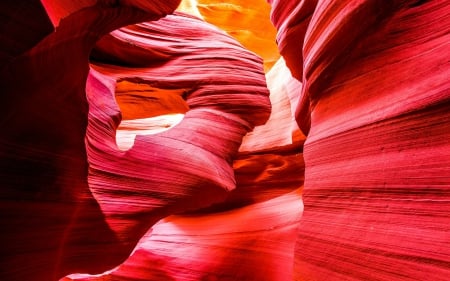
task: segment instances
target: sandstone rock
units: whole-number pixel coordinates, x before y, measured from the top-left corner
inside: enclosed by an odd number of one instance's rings
[[[444,0],[347,1],[309,0],[234,1],[196,0],[183,1],[175,14],[162,18],[175,10],[180,1],[104,0],[60,1],[48,0],[20,2],[7,0],[0,2],[0,72],[1,76],[0,195],[1,242],[0,279],[9,280],[228,280],[446,280],[450,272],[450,219],[449,215],[450,157],[450,86],[450,31],[449,4]],[[269,22],[269,14],[278,35]]]
[[[450,73],[449,54],[449,4],[445,1],[390,1],[382,4],[376,1],[304,1],[284,6],[282,1],[273,1],[272,18],[279,31],[278,35],[280,50],[295,77],[303,83],[303,94],[299,101],[296,118],[307,137],[304,148],[305,166],[305,180],[304,193],[305,211],[300,226],[296,249],[295,280],[445,280],[450,272],[449,231],[450,221],[444,210],[449,209],[450,160],[449,133],[450,91],[448,79]]]

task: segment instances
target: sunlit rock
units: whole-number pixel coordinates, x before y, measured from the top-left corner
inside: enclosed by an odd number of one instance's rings
[[[281,60],[274,69],[267,76],[268,86],[271,91],[271,101],[274,109],[267,123],[261,126],[257,126],[253,132],[245,137],[233,166],[236,179],[236,187],[224,198],[213,206],[184,215],[172,216],[158,223],[143,238],[130,258],[115,269],[96,276],[92,275],[74,274],[66,277],[71,280],[137,280],[141,279],[154,280],[201,280],[205,278],[222,280],[284,280],[292,278],[295,239],[300,216],[302,211],[301,188],[303,180],[303,164],[301,152],[304,137],[300,132],[293,117],[291,103],[286,89],[298,87]],[[182,172],[184,176],[177,177],[173,176],[178,162],[171,159],[171,172],[165,172],[170,182],[168,186],[163,188],[166,194],[176,185],[175,179],[187,178],[192,181],[197,173],[202,179],[209,176],[202,171],[205,167],[192,169],[193,162],[188,165],[182,162],[190,156],[185,156],[177,170]],[[165,85],[164,79],[173,79],[157,76],[161,73],[165,73],[163,69],[140,69],[139,75],[146,78],[149,85],[154,79],[161,88]],[[105,65],[93,65],[94,68],[106,74],[119,76],[139,73],[132,69]],[[189,75],[197,68],[201,74],[202,66],[201,61],[204,56],[195,57],[196,54],[182,53],[179,60],[192,62]],[[178,28],[195,20],[180,15],[170,16],[156,24],[163,26],[176,22]],[[123,161],[130,161],[130,150],[141,149],[140,155],[158,152],[158,147],[145,148],[143,145],[131,147],[124,156],[116,155]],[[179,63],[179,86],[187,90],[189,83],[189,76],[183,79],[183,68],[190,66]],[[178,129],[189,116],[191,109],[179,124],[162,134],[153,135],[153,140],[164,139],[167,134]],[[231,88],[235,84],[239,84],[244,75],[255,75],[250,72],[246,74],[241,67],[242,75],[227,76]],[[151,38],[152,34],[158,34],[157,40],[161,40],[161,31],[157,30],[158,26],[147,25],[146,39]],[[288,130],[281,137],[273,135],[271,128],[284,125]],[[208,32],[210,26],[195,19],[197,32]],[[100,111],[92,108],[92,128],[96,128],[97,118],[101,118]],[[158,177],[149,178],[148,183],[161,185],[162,172],[157,172]],[[105,200],[100,197],[106,195],[102,191],[97,199],[107,207],[112,205],[111,197]],[[207,40],[195,42],[197,49],[211,48]],[[153,131],[155,126],[148,123],[146,129],[144,124],[136,139],[141,138],[145,130]],[[104,176],[94,171],[90,176],[91,182]],[[126,190],[132,181],[127,179],[119,190]],[[209,80],[213,82],[223,78],[211,76],[204,86],[208,87]],[[241,92],[250,93],[242,87],[233,91],[236,96]],[[119,159],[104,161],[104,156],[98,155],[102,159],[98,164],[115,162]],[[208,70],[214,70],[215,61],[209,61]],[[155,191],[145,202],[157,199]],[[199,192],[204,200],[208,198],[204,190]],[[216,44],[223,35],[215,35]],[[92,104],[104,98],[92,98]],[[123,198],[117,198],[117,204],[123,204]],[[255,91],[257,88],[253,85],[247,89]],[[136,36],[135,41],[146,42]],[[139,162],[145,163],[145,159],[139,158]],[[216,58],[219,51],[214,48]],[[217,142],[217,138],[207,143]],[[225,110],[233,107],[231,103]],[[201,147],[201,141],[195,144]],[[130,33],[123,29],[123,34]],[[189,142],[182,146],[189,147]],[[173,38],[177,35],[167,34]],[[182,36],[177,44],[183,41]],[[289,81],[294,83],[288,87]],[[110,173],[118,173],[117,169]],[[261,266],[267,270],[259,270]],[[187,103],[191,102],[188,95]],[[134,95],[132,90],[128,95]],[[173,204],[179,206],[185,203]],[[237,271],[237,264],[241,265]],[[164,143],[169,143],[169,138]]]
[[[168,215],[188,210],[203,208],[225,199],[226,193],[235,188],[234,172],[231,165],[244,135],[256,124],[262,124],[267,118],[270,108],[261,60],[237,44],[233,39],[214,27],[189,16],[177,14],[169,16],[154,23],[149,22],[123,28],[112,33],[114,40],[130,42],[143,50],[149,50],[148,57],[154,56],[154,63],[137,68],[118,63],[113,64],[94,62],[87,86],[87,93],[90,106],[90,116],[87,134],[87,151],[90,170],[89,185],[111,228],[122,235],[144,234],[148,228],[141,221],[148,221],[150,225]],[[116,91],[115,80],[128,81],[152,86],[157,95],[166,96],[169,90],[183,94],[185,99],[178,100],[189,107],[180,123],[171,129],[154,135],[138,134],[132,146],[127,150],[118,149],[115,134],[118,124],[120,109],[114,98]],[[186,39],[186,34],[203,33],[202,37]],[[129,54],[122,57],[126,60],[131,60],[134,54],[132,49]],[[137,97],[130,86],[127,97]],[[174,105],[173,114],[177,111]],[[234,69],[238,64],[240,69]]]
[[[450,122],[450,52],[450,7],[446,0],[343,1],[315,0],[226,1],[192,0],[180,1],[108,0],[51,0],[9,1],[0,1],[0,53],[1,95],[0,176],[1,280],[156,280],[447,280],[450,273],[450,199]]]
[[[224,1],[210,0],[182,0],[178,10],[188,13],[203,19],[225,31],[239,41],[243,46],[261,56],[264,61],[264,68],[267,73],[280,57],[275,39],[276,30],[270,21],[270,5],[264,0],[253,0],[249,1],[235,0]]]

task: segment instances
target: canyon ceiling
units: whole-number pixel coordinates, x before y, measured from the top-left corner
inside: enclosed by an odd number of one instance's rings
[[[4,0],[0,2],[1,133],[0,138],[0,279],[8,281],[100,280],[141,281],[253,280],[258,281],[317,280],[449,280],[450,270],[450,2],[446,0],[345,0],[257,0],[199,1],[159,0]]]

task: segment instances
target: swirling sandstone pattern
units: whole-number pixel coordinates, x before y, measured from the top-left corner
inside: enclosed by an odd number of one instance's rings
[[[87,160],[85,142],[88,108],[85,92],[89,52],[100,37],[121,26],[140,21],[160,18],[176,8],[178,1],[167,1],[144,8],[140,1],[127,1],[123,3],[108,1],[30,1],[18,3],[14,1],[1,1],[0,8],[7,16],[1,18],[2,39],[1,62],[2,91],[1,100],[1,181],[1,223],[0,246],[2,250],[0,275],[2,280],[54,280],[73,272],[101,272],[114,266],[126,258],[140,237],[130,237],[124,244],[105,222],[100,208],[89,190],[87,179]]]
[[[264,0],[251,0],[247,1],[237,0],[220,1],[214,0],[183,0],[177,10],[185,12],[196,16],[220,28],[232,36],[242,44],[247,49],[254,52],[263,58],[265,71],[268,72],[272,66],[276,63],[280,56],[275,39],[276,31],[269,18],[271,6]]]
[[[299,125],[308,136],[304,148],[305,165],[304,212],[297,241],[295,275],[295,280],[446,280],[450,274],[450,192],[450,114],[450,44],[449,1],[289,1],[273,1],[272,19],[279,30],[278,37],[281,52],[295,77],[303,82],[303,90],[296,116]]]
[[[7,102],[15,107],[5,111],[6,136],[4,140],[5,172],[11,179],[4,194],[4,237],[5,261],[2,265],[2,277],[8,280],[53,280],[70,272],[99,272],[119,263],[154,222],[172,213],[204,207],[223,199],[228,191],[234,188],[235,182],[231,164],[246,132],[267,119],[269,111],[268,94],[262,69],[262,61],[218,30],[188,16],[171,16],[157,24],[147,23],[119,30],[99,40],[92,52],[93,64],[86,81],[86,91],[89,108],[89,122],[86,136],[87,160],[83,144],[87,106],[83,90],[88,54],[99,37],[110,29],[136,20],[161,17],[154,11],[114,6],[108,14],[108,3],[61,3],[45,2],[45,7],[56,30],[48,33],[44,40],[5,66]],[[139,136],[127,151],[117,148],[115,136],[121,113],[114,99],[114,93],[122,90],[135,100],[150,98],[140,93],[155,93],[169,113],[186,112],[184,119],[174,129],[155,136]],[[289,229],[278,231],[291,245],[279,245],[289,249],[285,259],[291,260],[295,229],[301,206],[296,192],[284,199],[294,207],[282,223],[277,221],[272,225],[287,224]],[[162,110],[154,105],[136,112],[131,102],[117,97],[126,119],[163,114]],[[23,104],[13,98],[21,92],[29,93],[30,100]],[[14,111],[21,107],[27,110],[28,116],[20,116]],[[301,177],[293,184],[286,189],[293,190],[301,184]],[[89,163],[89,190],[86,180],[86,163]],[[202,31],[202,39],[186,37]],[[21,76],[31,79],[25,84],[17,83]],[[25,182],[16,182],[20,174],[26,174]],[[97,19],[97,15],[110,18],[108,23]],[[251,264],[259,254],[256,247],[254,257],[246,262]],[[29,264],[28,270],[17,270],[22,264]],[[255,217],[265,214],[256,208]],[[28,135],[28,139],[21,137],[21,130]],[[13,151],[7,151],[13,144],[18,147]],[[242,243],[247,243],[246,235],[241,236]],[[130,37],[140,39],[130,44]],[[35,131],[27,131],[35,123]],[[11,239],[19,239],[23,244],[16,243]],[[19,193],[19,187],[29,189]],[[122,21],[114,19],[115,12]],[[30,173],[34,168],[36,175]]]
[[[220,280],[284,280],[292,278],[293,254],[297,227],[302,208],[300,196],[302,161],[300,150],[304,140],[293,118],[290,101],[286,91],[281,87],[271,97],[274,111],[266,124],[245,137],[234,166],[237,188],[229,193],[225,201],[210,208],[186,215],[171,216],[158,223],[140,242],[132,256],[123,264],[114,270],[98,276],[72,275],[68,278],[78,280],[189,280],[213,279]],[[121,81],[139,76],[140,82],[164,89],[169,87],[187,92],[187,103],[191,106],[183,120],[171,130],[152,136],[138,136],[133,147],[125,153],[114,149],[114,130],[102,124],[113,124],[110,112],[105,117],[105,100],[111,101],[112,112],[118,112],[112,97],[113,87],[106,96],[99,91],[88,92],[91,107],[90,111],[92,132],[88,131],[88,138],[109,140],[109,147],[100,147],[97,141],[88,143],[90,162],[100,168],[91,171],[90,182],[100,204],[105,206],[104,213],[115,204],[122,206],[125,198],[116,196],[117,190],[108,188],[111,184],[118,185],[118,178],[105,176],[104,171],[112,175],[122,174],[123,184],[117,188],[121,192],[129,190],[141,201],[148,189],[151,193],[144,203],[157,202],[159,189],[163,196],[169,196],[177,208],[189,202],[183,194],[201,194],[203,200],[210,200],[202,183],[213,171],[203,172],[206,165],[215,166],[220,159],[213,158],[214,165],[202,162],[202,167],[195,167],[189,155],[170,157],[160,153],[170,161],[157,161],[164,168],[160,171],[151,164],[155,153],[174,142],[173,146],[188,150],[192,143],[199,147],[196,157],[210,159],[209,153],[202,152],[215,143],[214,153],[218,153],[218,137],[226,137],[231,131],[222,124],[217,128],[220,132],[203,136],[203,131],[194,131],[189,135],[179,133],[193,117],[192,113],[199,109],[202,119],[208,118],[200,102],[194,103],[203,92],[205,99],[213,98],[214,102],[207,105],[222,106],[222,112],[244,112],[243,118],[249,118],[251,110],[242,111],[233,102],[238,100],[243,108],[256,107],[256,118],[263,118],[268,105],[261,99],[262,103],[258,105],[256,96],[265,94],[264,80],[257,76],[262,74],[261,62],[250,60],[253,56],[223,33],[202,21],[178,13],[153,23],[147,23],[123,28],[111,34],[119,41],[129,40],[142,47],[167,58],[167,64],[157,63],[157,67],[149,66],[137,69],[95,63],[93,69]],[[280,60],[277,70],[268,75],[269,88],[280,86],[272,83],[282,74],[287,81],[290,75]],[[136,183],[135,164],[129,165],[125,161],[139,162],[140,170],[149,169],[148,179]],[[203,188],[199,193],[194,191],[182,192],[173,189],[176,180],[183,181],[178,185],[186,189],[194,182],[193,188]],[[204,37],[185,40],[186,33],[201,33]],[[133,60],[129,49],[121,49],[126,53],[119,57]],[[276,126],[284,126],[285,132],[281,134],[274,132]],[[228,142],[223,149],[238,148]],[[177,77],[167,76],[168,71],[178,73]],[[282,177],[287,173],[298,173],[298,176]],[[251,99],[245,100],[248,93],[252,93]],[[228,73],[224,78],[217,73]],[[210,95],[220,91],[221,96]],[[126,214],[122,207],[120,216]],[[215,127],[210,127],[204,132],[211,131]],[[206,186],[213,187],[211,180]],[[202,206],[196,201],[196,208]],[[278,209],[283,205],[283,213]],[[158,219],[168,214],[164,212]],[[126,227],[133,231],[129,223]],[[134,95],[130,88],[128,94]],[[178,131],[177,137],[171,135]],[[299,87],[294,83],[290,87]],[[260,265],[266,269],[259,270]]]
[[[342,1],[320,0],[271,0],[271,20],[278,31],[276,41],[283,59],[278,59],[267,18],[269,7],[263,0],[242,1],[184,0],[178,13],[159,19],[175,10],[180,1],[106,0],[30,0],[25,2],[6,0],[0,2],[0,71],[1,75],[0,196],[0,279],[5,280],[168,280],[447,280],[450,273],[450,94],[450,4],[446,0]],[[263,68],[263,62],[270,96],[271,114]],[[246,49],[261,55],[264,62]]]
[[[137,229],[133,227],[133,221],[146,220],[153,223],[170,214],[192,209],[197,209],[225,199],[226,192],[235,188],[235,182],[231,162],[235,156],[244,135],[255,124],[261,124],[267,118],[269,111],[268,94],[261,66],[261,60],[241,47],[232,39],[212,26],[189,16],[177,14],[162,19],[155,23],[145,23],[120,29],[111,34],[109,46],[114,46],[115,42],[132,42],[141,52],[148,50],[148,57],[153,56],[153,63],[137,68],[94,63],[87,89],[90,106],[90,121],[87,134],[87,143],[90,168],[89,185],[113,229],[125,227],[128,234],[139,233],[141,237],[148,228]],[[114,101],[114,87],[108,87],[107,77],[114,80],[129,81],[150,86],[166,95],[165,89],[176,91],[185,96],[189,110],[182,121],[171,130],[156,135],[138,136],[133,146],[127,151],[117,150],[114,133],[117,125],[119,111]],[[118,54],[104,54],[117,59],[133,60],[133,50],[113,48]],[[202,33],[202,38],[190,38],[187,34]],[[122,66],[128,63],[121,61]]]

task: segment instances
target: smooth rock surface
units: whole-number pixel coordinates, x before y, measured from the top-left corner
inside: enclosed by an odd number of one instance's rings
[[[16,1],[0,1],[0,76],[0,121],[0,280],[89,280],[192,280],[447,280],[450,275],[450,61],[450,4],[445,0],[342,1],[320,0],[259,0],[243,1],[187,0],[183,1],[133,0],[42,0]]]
[[[450,272],[450,218],[447,211],[450,206],[450,122],[450,100],[449,5],[448,1],[302,1],[272,1],[272,19],[277,27],[280,50],[293,74],[304,86],[296,113],[297,122],[307,136],[304,148],[305,168],[304,204],[305,210],[301,223],[296,248],[295,280],[447,280]]]
[[[100,275],[71,274],[67,279],[72,280],[246,280],[281,280],[292,279],[295,238],[302,210],[301,189],[303,178],[303,163],[301,155],[301,147],[305,138],[301,133],[293,117],[291,103],[286,88],[301,90],[294,80],[281,59],[267,76],[273,110],[267,122],[261,126],[257,126],[251,134],[246,135],[233,164],[236,188],[227,193],[222,201],[210,207],[183,215],[171,216],[157,223],[142,239],[129,259],[113,270]],[[206,68],[203,63],[205,49],[213,51],[216,59],[221,52],[218,41],[221,37],[224,45],[229,39],[206,23],[178,14],[154,23],[129,27],[114,33],[119,39],[139,27],[146,38],[134,36],[136,43],[154,48],[156,40],[161,43],[161,52],[171,49],[172,41],[164,40],[163,30],[169,30],[166,26],[175,25],[181,31],[179,40],[175,41],[182,54],[172,53],[174,63],[167,64],[167,70],[177,66],[179,75],[176,80],[165,76],[166,67],[138,69],[94,64],[92,74],[98,75],[97,71],[123,81],[125,75],[145,77],[142,83],[156,84],[162,88],[166,85],[176,88],[188,89],[190,85],[200,83],[190,77],[208,75],[203,88],[215,87],[214,82],[234,90],[229,92],[239,100],[239,94],[254,91],[254,97],[265,93],[262,87],[239,85],[258,73],[252,73],[253,67],[240,67],[241,75],[227,76],[227,83],[220,82],[222,77],[213,77],[215,65],[222,65],[221,61],[208,60]],[[105,206],[104,213],[109,214],[107,209],[114,205],[124,205],[124,198],[114,196],[115,190],[103,191],[103,186],[117,185],[117,179],[104,176],[103,171],[110,170],[110,174],[123,174],[132,174],[136,179],[135,172],[127,171],[128,166],[134,170],[137,164],[129,165],[124,162],[140,162],[139,171],[150,168],[145,190],[152,190],[145,203],[157,202],[156,185],[168,195],[176,184],[175,180],[183,181],[178,185],[185,188],[197,178],[202,181],[212,173],[203,167],[196,167],[190,156],[175,157],[168,163],[165,172],[151,164],[151,156],[161,149],[153,144],[160,141],[166,146],[175,138],[169,136],[189,122],[195,109],[190,100],[190,95],[196,96],[194,91],[186,98],[191,108],[179,124],[163,133],[143,136],[147,131],[157,130],[156,119],[137,132],[136,143],[125,153],[111,151],[112,143],[109,148],[99,146],[99,142],[87,143],[92,150],[91,163],[96,163],[100,171],[91,170],[90,182],[100,204]],[[100,121],[106,109],[95,106],[98,100],[104,102],[109,98],[100,98],[102,93],[98,91],[89,95],[91,103],[91,129],[112,121]],[[184,35],[192,25],[194,21],[196,31],[205,34],[215,31],[213,47],[208,39],[184,42],[184,49],[180,45]],[[186,198],[181,191],[175,191],[172,200],[179,200],[170,204],[178,208],[187,202],[196,202],[197,209],[201,204],[193,196]],[[88,133],[88,137],[112,140],[111,130],[106,128],[101,132]],[[192,187],[203,189],[198,193],[204,201],[208,198],[206,190],[215,186],[213,182],[204,187],[201,182]],[[215,135],[214,139],[205,139],[204,144],[220,146],[217,136],[226,136],[230,128]],[[188,134],[178,135],[176,146],[185,137],[188,143],[178,146],[186,151],[193,143]],[[197,135],[195,145],[201,148],[195,152],[196,159],[202,155],[202,132],[191,132]],[[128,177],[118,189],[128,191],[133,180]],[[287,129],[282,135],[272,132],[278,125]],[[225,54],[241,46],[228,45],[224,50]],[[238,106],[223,104],[224,111]],[[257,112],[261,113],[268,105],[263,103]],[[144,192],[132,190],[142,199]],[[128,212],[132,212],[133,203],[128,203]],[[108,159],[97,151],[107,151]],[[122,163],[109,167],[103,163],[118,163]],[[177,38],[173,31],[166,37]],[[157,160],[163,168],[166,161]],[[247,102],[257,107],[254,99]],[[229,149],[234,147],[227,142],[225,148]],[[215,167],[220,159],[213,158]],[[186,48],[199,52],[184,52]],[[134,95],[134,91],[128,91],[125,95]],[[139,181],[136,188],[140,188],[143,181]],[[183,193],[194,195],[192,190]],[[111,221],[117,215],[111,214]],[[202,119],[209,117],[203,113]],[[148,160],[143,157],[149,153]],[[166,173],[168,182],[164,183]],[[220,129],[227,124],[223,122]],[[125,214],[123,207],[121,217]],[[248,79],[242,79],[246,74]],[[185,159],[190,159],[188,165]],[[127,229],[132,229],[128,223]]]

